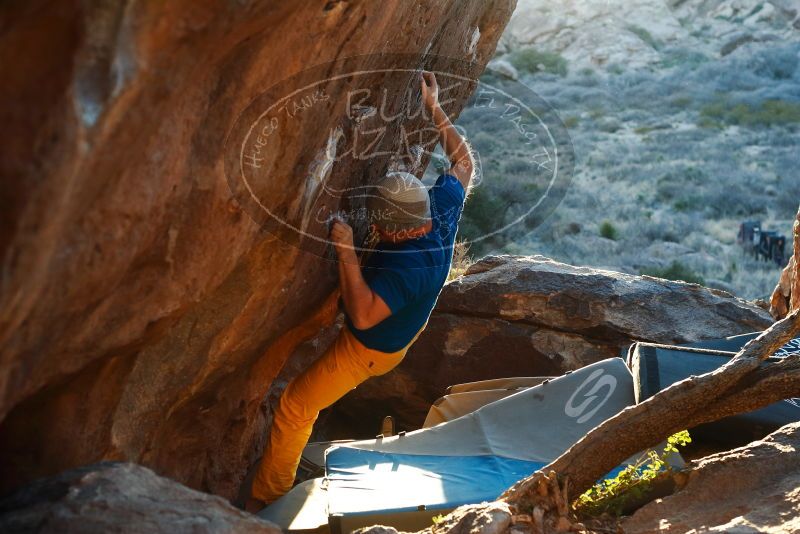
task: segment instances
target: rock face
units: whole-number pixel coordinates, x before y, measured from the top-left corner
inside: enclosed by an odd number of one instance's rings
[[[610,62],[627,60],[642,65],[655,61],[659,55],[652,45],[627,29],[635,25],[645,26],[655,39],[669,41],[675,41],[688,36],[665,2],[654,2],[649,0],[594,2],[583,0],[569,0],[556,5],[540,0],[522,0],[509,25],[502,41],[512,48],[531,45],[546,48],[560,53],[572,63],[581,66],[603,65]],[[623,11],[625,16],[619,17]]]
[[[800,308],[800,210],[798,210],[797,218],[793,226],[793,253],[789,260],[788,264],[782,272],[778,283],[772,295],[770,305],[770,312],[775,319],[780,319],[786,316],[790,312]]]
[[[234,508],[222,498],[195,491],[169,479],[158,476],[149,469],[134,464],[105,462],[67,471],[51,478],[38,480],[22,488],[0,502],[0,531],[8,533],[40,532],[47,533],[95,533],[114,532],[137,533],[225,533],[246,532],[269,534],[280,534],[281,530],[276,525]]]
[[[396,370],[367,382],[343,399],[336,409],[351,414],[354,420],[365,420],[378,407],[399,417],[405,429],[420,427],[429,406],[450,384],[497,377],[556,375],[602,359],[616,356],[634,340],[662,343],[677,343],[717,338],[764,329],[773,323],[766,311],[724,292],[686,283],[567,265],[539,256],[529,257],[498,256],[486,258],[471,266],[465,275],[445,286],[425,331]]]
[[[508,505],[502,502],[494,502],[475,505],[465,505],[458,508],[448,515],[441,521],[424,530],[418,532],[421,534],[440,534],[456,532],[469,532],[473,534],[500,534],[507,532],[512,523],[512,513]],[[399,534],[396,528],[377,525],[356,530],[354,534]]]
[[[301,109],[293,128],[286,130],[261,184],[279,213],[323,233],[324,223],[303,216],[316,207],[315,189],[321,182],[338,190],[367,182],[385,171],[390,155],[362,161],[355,157],[330,159],[332,133],[347,130],[360,118],[343,113],[354,89],[375,89],[361,109],[375,111],[380,92],[388,109],[403,108],[408,89],[419,88],[414,68],[438,69],[445,55],[465,60],[456,74],[475,78],[491,57],[515,0],[431,1],[382,3],[344,0],[299,2],[228,2],[216,0],[141,3],[119,2],[83,4],[41,1],[3,3],[0,46],[4,81],[0,90],[0,176],[0,255],[3,264],[0,292],[0,493],[35,477],[103,459],[132,460],[194,487],[232,498],[248,466],[258,458],[267,421],[261,407],[267,389],[294,348],[334,316],[319,310],[335,283],[335,265],[322,260],[325,246],[289,247],[287,234],[265,232],[233,198],[226,177],[225,139],[244,110],[264,90],[312,64],[365,54],[361,78],[326,80],[319,86],[324,105]],[[451,93],[447,111],[458,112],[470,91],[466,84]],[[397,149],[398,136],[387,135],[382,149]],[[404,126],[419,129],[426,123],[418,116]],[[390,53],[407,54],[402,65]],[[395,69],[392,78],[380,69]]]
[[[622,523],[623,531],[629,534],[651,532],[754,532],[787,533],[800,531],[800,431],[800,422],[783,427],[764,439],[740,448],[706,457],[693,463],[685,487],[673,495],[648,504]]]

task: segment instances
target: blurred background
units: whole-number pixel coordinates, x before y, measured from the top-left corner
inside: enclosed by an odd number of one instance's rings
[[[700,283],[750,299],[768,298],[791,251],[791,229],[800,199],[800,4],[795,0],[648,0],[568,1],[520,0],[483,81],[490,86],[506,80],[519,80],[553,106],[572,139],[575,156],[574,176],[562,202],[532,233],[519,225],[461,251],[465,262],[489,253],[542,254],[564,262]],[[484,180],[466,207],[461,238],[470,240],[497,227],[497,217],[512,217],[516,187],[523,187],[531,167],[517,135],[499,115],[468,107],[457,123],[467,131],[482,160]]]

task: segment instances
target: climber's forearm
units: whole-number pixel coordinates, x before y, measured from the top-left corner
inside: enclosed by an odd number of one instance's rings
[[[339,254],[338,266],[342,298],[347,315],[354,326],[359,329],[366,329],[376,325],[391,314],[390,310],[380,297],[375,294],[365,281],[356,254],[352,251]]]
[[[474,166],[474,160],[469,146],[466,141],[459,133],[442,108],[437,104],[431,111],[433,122],[439,133],[441,144],[451,164],[451,171],[461,182],[464,188],[468,189],[473,174]]]

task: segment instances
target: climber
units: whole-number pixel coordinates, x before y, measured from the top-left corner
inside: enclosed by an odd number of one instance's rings
[[[414,175],[404,172],[391,172],[381,179],[366,200],[367,214],[380,240],[362,270],[354,248],[352,228],[342,220],[335,220],[329,233],[337,255],[340,286],[346,321],[336,341],[328,351],[287,386],[276,409],[268,442],[251,489],[251,496],[246,505],[247,511],[256,512],[291,489],[300,459],[319,411],[329,406],[368,378],[386,373],[400,363],[410,346],[424,328],[449,272],[458,222],[473,177],[474,162],[470,147],[457,131],[439,104],[437,83],[434,74],[424,71],[420,78],[423,104],[438,131],[439,139],[451,163],[450,171],[440,176],[430,192]]]

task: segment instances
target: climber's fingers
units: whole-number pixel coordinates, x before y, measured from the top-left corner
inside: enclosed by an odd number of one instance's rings
[[[343,245],[352,248],[353,244],[353,232],[351,227],[346,223],[340,220],[335,220],[332,224],[330,234],[330,238],[334,245],[338,247]]]
[[[423,94],[436,94],[438,91],[438,84],[434,73],[426,71],[422,71],[421,83]]]
[[[434,88],[437,84],[435,76],[432,72],[426,71],[422,71],[422,75],[424,83],[428,87]]]
[[[427,71],[422,71],[420,80],[422,97],[423,101],[429,109],[438,101],[438,85],[434,74]]]

